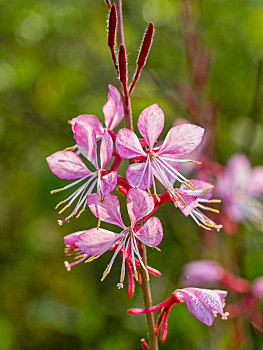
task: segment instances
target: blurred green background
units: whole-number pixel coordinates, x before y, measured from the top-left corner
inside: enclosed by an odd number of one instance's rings
[[[72,133],[67,121],[79,114],[96,114],[102,121],[102,107],[106,100],[108,83],[119,87],[106,43],[107,8],[102,0],[16,0],[0,2],[0,32],[1,36],[0,57],[0,130],[1,152],[0,175],[1,270],[0,307],[0,350],[67,349],[131,350],[140,348],[139,339],[146,336],[144,316],[131,316],[126,313],[127,308],[143,306],[139,285],[132,299],[127,298],[127,285],[122,292],[115,287],[119,277],[120,258],[117,260],[109,277],[101,284],[100,277],[112,254],[106,254],[91,264],[79,264],[69,273],[64,269],[63,236],[76,230],[92,228],[97,223],[88,212],[61,227],[57,225],[58,213],[52,208],[65,197],[61,194],[49,195],[50,190],[62,186],[64,182],[55,177],[49,170],[45,160],[48,155],[73,144]],[[217,160],[224,164],[233,152],[249,149],[252,165],[261,164],[263,152],[263,134],[261,109],[249,119],[255,89],[258,63],[263,51],[263,0],[198,0],[196,8],[196,25],[202,44],[212,53],[212,69],[208,94],[216,100],[219,106],[216,153]],[[181,30],[178,0],[124,0],[124,21],[130,78],[134,71],[140,41],[148,22],[152,21],[156,27],[154,42],[148,62],[132,98],[133,113],[135,121],[142,109],[153,103],[158,103],[165,112],[166,120],[164,135],[177,117],[188,117],[177,100],[174,87],[177,82],[189,79]],[[184,264],[200,257],[212,258],[214,253],[202,249],[202,232],[191,222],[167,203],[159,211],[158,215],[163,223],[165,235],[161,245],[162,253],[150,249],[148,256],[149,264],[161,270],[164,276],[151,278],[154,305],[158,303],[180,286],[179,279]],[[226,349],[233,330],[234,321],[223,322],[217,319],[211,330],[192,316],[184,304],[174,307],[169,318],[167,343],[162,344],[161,349]],[[234,247],[240,259],[240,275],[251,280],[263,274],[263,236],[253,228],[243,227],[238,237],[227,237],[223,232],[218,235],[218,255],[223,258],[226,247]],[[247,322],[246,330],[249,343],[239,349],[263,349],[261,334],[254,331]],[[224,262],[226,268],[233,269],[231,263]],[[254,137],[246,137],[252,128]]]

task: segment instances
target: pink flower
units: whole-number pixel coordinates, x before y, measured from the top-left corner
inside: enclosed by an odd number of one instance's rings
[[[183,162],[192,162],[188,159],[179,159],[176,157],[188,154],[194,150],[202,140],[204,129],[192,124],[181,124],[170,129],[162,145],[158,148],[154,148],[155,143],[162,131],[164,126],[164,115],[160,107],[156,103],[143,110],[139,117],[137,125],[141,134],[145,139],[148,148],[144,150],[141,145],[139,140],[135,133],[128,129],[122,129],[118,131],[116,142],[116,148],[120,156],[125,159],[138,158],[144,162],[132,164],[127,168],[126,175],[128,182],[133,186],[144,190],[147,189],[150,193],[150,189],[153,185],[155,197],[158,199],[156,190],[155,177],[159,180],[167,190],[173,200],[179,207],[185,215],[189,215],[190,211],[197,205],[196,197],[188,194],[178,189],[173,189],[173,183],[177,180],[192,189],[194,189],[193,185],[180,173],[178,163]]]
[[[125,275],[125,265],[126,257],[131,256],[132,265],[136,280],[137,276],[135,257],[137,257],[142,268],[148,273],[147,269],[142,260],[137,243],[138,241],[151,247],[156,247],[161,242],[163,234],[162,226],[160,220],[156,217],[151,217],[142,227],[138,228],[138,221],[148,215],[154,209],[154,200],[146,192],[132,188],[128,191],[127,198],[127,206],[128,212],[131,222],[131,226],[125,226],[122,220],[120,210],[120,204],[118,198],[114,195],[110,194],[105,197],[102,203],[98,194],[91,194],[87,196],[87,202],[89,207],[92,212],[98,219],[118,226],[122,228],[121,233],[115,233],[98,227],[89,230],[77,232],[65,237],[65,243],[67,244],[69,238],[77,236],[77,240],[73,242],[75,247],[85,254],[92,256],[87,261],[91,261],[98,258],[104,253],[118,243],[118,245],[103,275],[102,280],[109,274],[114,261],[119,252],[122,250],[123,259],[122,263],[120,281],[117,288],[122,288]]]
[[[253,295],[260,299],[262,299],[263,297],[263,276],[256,278],[253,282],[251,288]]]
[[[241,222],[245,220],[249,220],[259,225],[262,230],[263,216],[263,208],[259,198],[263,193],[263,166],[257,166],[252,169],[248,158],[243,154],[235,154],[229,160],[224,171],[219,176],[217,187],[217,193],[222,200],[227,214],[234,222]]]
[[[220,282],[224,274],[224,269],[218,262],[210,260],[196,260],[198,261],[193,261],[189,263],[184,266],[184,272],[182,278],[183,283],[188,285],[190,284],[193,285],[205,284],[211,284],[215,283]]]
[[[56,207],[57,209],[62,203],[67,203],[66,206],[58,213],[60,214],[68,208],[78,199],[77,203],[72,213],[63,220],[59,220],[59,224],[61,224],[73,216],[77,214],[78,210],[82,207],[77,217],[85,210],[86,204],[86,195],[92,192],[96,184],[97,186],[97,192],[101,200],[116,187],[117,179],[117,172],[115,171],[105,173],[104,169],[107,163],[111,160],[113,149],[113,142],[111,137],[105,129],[101,142],[100,149],[100,166],[98,165],[96,135],[94,130],[87,129],[83,124],[75,123],[74,126],[74,135],[76,140],[78,151],[81,154],[96,168],[96,171],[90,171],[79,156],[79,155],[71,151],[58,151],[46,158],[51,171],[60,178],[68,180],[76,180],[62,188],[50,192],[53,193],[59,192],[70,188],[75,185],[82,183],[68,198],[60,202]]]
[[[124,116],[123,102],[122,102],[120,94],[117,88],[112,85],[108,85],[109,90],[107,102],[104,104],[103,108],[104,120],[107,131],[112,130],[120,123]],[[74,133],[74,127],[75,123],[81,124],[85,127],[94,130],[96,133],[97,138],[101,138],[104,133],[104,129],[101,123],[95,115],[84,114],[86,115],[80,115],[77,117],[72,119],[71,124]]]
[[[190,215],[199,226],[207,230],[211,230],[211,228],[215,228],[218,232],[223,226],[217,224],[203,213],[201,210],[208,211],[215,213],[219,213],[219,210],[210,207],[204,204],[220,203],[221,201],[217,199],[212,199],[214,185],[204,181],[191,179],[191,183],[194,185],[195,189],[194,191],[188,190],[184,183],[180,188],[189,194],[196,195],[198,203],[196,207],[190,213]]]
[[[224,313],[223,309],[225,305],[225,298],[228,292],[219,290],[213,290],[194,288],[186,288],[182,289],[176,289],[168,299],[157,305],[146,309],[142,309],[136,308],[130,309],[126,312],[133,314],[139,314],[153,312],[162,309],[157,321],[155,333],[158,334],[160,326],[162,325],[161,336],[161,341],[164,342],[167,336],[167,321],[169,313],[173,305],[178,303],[185,302],[189,312],[195,316],[199,320],[203,323],[209,326],[213,324],[214,319],[217,314],[221,315],[223,319],[227,319],[228,313]]]

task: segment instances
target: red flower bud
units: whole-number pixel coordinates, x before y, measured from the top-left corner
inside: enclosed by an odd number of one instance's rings
[[[113,4],[110,11],[108,25],[108,45],[110,48],[114,48],[115,46],[116,29],[117,25],[117,13],[115,4]]]
[[[142,43],[137,61],[137,65],[142,68],[145,64],[151,47],[154,31],[154,27],[152,22],[150,22],[144,37]]]
[[[124,45],[120,45],[119,52],[119,68],[120,80],[123,86],[124,90],[128,89],[127,88],[127,59],[126,55],[125,46]]]

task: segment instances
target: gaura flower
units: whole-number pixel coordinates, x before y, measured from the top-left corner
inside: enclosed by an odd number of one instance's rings
[[[251,288],[253,295],[258,298],[261,299],[263,298],[263,276],[261,276],[257,278],[253,281]]]
[[[181,280],[184,285],[201,285],[208,284],[212,285],[220,283],[221,284],[228,289],[234,290],[239,293],[247,293],[250,289],[250,283],[245,279],[235,275],[223,268],[223,266],[217,262],[212,260],[197,260],[189,263],[184,266],[184,272]]]
[[[161,303],[155,306],[146,309],[134,308],[127,310],[128,313],[135,314],[140,314],[152,312],[162,309],[157,321],[155,333],[158,334],[160,326],[162,325],[161,336],[161,341],[164,342],[167,336],[167,322],[168,316],[172,306],[178,303],[185,302],[189,312],[193,315],[199,320],[203,323],[209,326],[213,324],[214,319],[217,314],[221,315],[223,319],[227,319],[229,314],[226,312],[224,313],[223,309],[225,305],[225,298],[228,292],[219,290],[212,290],[196,288],[185,288],[183,289],[177,289],[172,293],[170,297]]]
[[[103,110],[105,126],[107,131],[109,130],[111,131],[120,123],[124,116],[123,102],[122,102],[120,94],[117,88],[112,85],[108,85],[109,90],[108,94],[108,98],[102,109]],[[104,129],[102,124],[95,115],[84,114],[86,115],[79,115],[78,117],[74,118],[70,121],[74,133],[74,127],[75,123],[81,124],[85,127],[94,130],[96,133],[97,138],[101,138],[104,133]]]
[[[179,172],[179,162],[191,162],[191,159],[180,159],[177,157],[190,153],[198,146],[202,139],[204,131],[202,128],[191,124],[182,124],[171,128],[161,146],[157,148],[153,148],[164,127],[164,113],[156,103],[143,110],[139,117],[137,125],[140,133],[144,137],[147,147],[144,151],[138,138],[134,132],[128,129],[122,129],[118,131],[116,142],[116,148],[120,157],[127,159],[135,158],[139,158],[142,162],[129,165],[126,172],[126,176],[129,183],[133,186],[143,190],[147,189],[149,193],[152,186],[153,186],[155,196],[158,200],[156,189],[155,178],[157,178],[167,190],[173,200],[178,206],[182,205],[186,207],[184,214],[188,215],[191,210],[196,206],[195,197],[190,195],[179,189],[173,188],[173,184],[177,180],[194,190],[194,186]]]
[[[67,271],[71,271],[71,268],[76,265],[85,260],[88,260],[89,255],[82,252],[75,244],[81,234],[86,231],[80,231],[75,233],[67,235],[64,240],[66,246],[65,250],[65,254],[68,258],[72,258],[73,262],[65,261],[64,262]],[[125,259],[125,266],[127,270],[128,278],[128,297],[131,298],[133,294],[135,289],[133,263],[131,253],[127,252]],[[162,273],[156,269],[152,267],[147,265],[146,267],[149,274],[152,274],[153,276],[160,277]],[[137,270],[138,281],[141,285],[142,281],[139,268],[141,266],[139,260],[134,256],[135,263]],[[110,249],[114,252],[118,249],[119,243],[115,243]],[[121,249],[118,254],[123,258],[123,250]],[[139,249],[140,252],[140,246]]]
[[[212,199],[214,185],[204,181],[191,179],[191,183],[194,185],[195,189],[194,191],[188,190],[184,183],[180,188],[189,194],[196,195],[198,203],[196,207],[190,213],[190,215],[197,224],[201,227],[207,230],[211,230],[211,228],[215,228],[218,232],[223,226],[217,224],[203,213],[201,210],[208,211],[215,213],[219,213],[219,210],[206,205],[207,204],[217,203],[221,203],[221,200],[217,199]]]
[[[98,165],[96,135],[94,130],[87,129],[84,125],[75,122],[74,129],[74,133],[79,153],[83,155],[97,169],[94,171],[90,171],[79,156],[75,153],[71,151],[58,151],[46,158],[50,169],[54,174],[60,178],[68,180],[76,180],[62,188],[51,191],[51,194],[65,190],[77,184],[81,184],[69,197],[59,203],[56,207],[56,210],[61,204],[68,203],[60,210],[59,214],[61,214],[68,208],[78,199],[77,203],[70,215],[63,220],[59,220],[60,225],[67,220],[78,213],[77,217],[85,210],[86,204],[86,195],[92,192],[96,184],[97,186],[97,192],[101,200],[116,187],[117,179],[117,172],[114,171],[107,173],[104,169],[107,163],[111,160],[113,149],[113,142],[111,137],[105,129],[100,146],[100,166]]]
[[[258,225],[259,225],[262,230],[263,216],[263,207],[259,198],[263,193],[263,166],[258,166],[251,168],[249,160],[244,154],[235,154],[229,160],[224,171],[219,175],[217,187],[217,193],[223,202],[226,214],[235,222],[241,222],[248,220]]]
[[[218,262],[210,260],[195,260],[197,261],[192,261],[184,266],[183,272],[183,276],[181,277],[181,281],[185,284],[189,285],[210,284],[219,283],[222,278],[224,274],[224,269]]]
[[[142,227],[138,228],[138,221],[148,215],[154,208],[154,200],[146,192],[133,188],[128,191],[127,198],[127,209],[131,222],[131,226],[125,226],[122,220],[120,210],[120,204],[118,199],[115,195],[109,194],[105,197],[102,203],[97,193],[87,195],[87,202],[89,207],[92,212],[100,221],[104,221],[118,226],[122,228],[121,233],[117,233],[97,227],[89,230],[77,232],[65,237],[65,244],[69,244],[68,239],[77,236],[77,239],[73,241],[75,247],[85,254],[90,257],[87,262],[93,261],[98,258],[104,253],[112,248],[117,243],[119,243],[101,279],[103,281],[110,272],[111,268],[116,257],[121,249],[123,255],[120,279],[120,283],[117,284],[118,288],[123,288],[123,283],[125,276],[125,265],[126,257],[130,256],[134,273],[137,280],[138,278],[135,259],[137,257],[141,266],[145,271],[148,277],[148,271],[142,260],[137,243],[140,242],[151,247],[157,247],[161,241],[163,236],[163,230],[160,220],[156,217],[150,217]]]

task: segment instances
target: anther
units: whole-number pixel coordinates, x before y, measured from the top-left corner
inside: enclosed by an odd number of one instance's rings
[[[190,160],[187,162],[191,163],[200,164],[198,165],[202,164],[202,162],[193,160]]]
[[[219,212],[220,214],[220,211],[216,209],[209,207],[205,207],[206,209],[207,210],[218,214]]]
[[[138,273],[136,269],[134,269],[134,272],[135,280],[138,281]]]
[[[152,195],[150,190],[149,186],[147,186],[147,190],[150,197]]]
[[[160,202],[161,201],[159,197],[155,191],[154,194],[158,202]]]
[[[61,205],[66,202],[67,202],[67,198],[66,200],[64,200],[58,203],[55,208],[56,209]]]
[[[196,189],[193,187],[188,183],[184,181],[182,181],[183,184],[188,187],[192,190]]]
[[[64,208],[59,211],[59,214],[61,214],[69,207],[68,203]]]
[[[89,263],[95,260],[96,259],[96,255],[94,255],[90,257],[86,260],[85,259],[85,263]]]
[[[153,246],[153,249],[154,247],[157,251],[161,252],[161,249],[159,247]]]
[[[79,255],[75,257],[74,256],[74,260],[77,260],[84,257],[86,254],[83,254]],[[72,255],[73,255],[73,254],[72,253]]]
[[[58,189],[52,190],[51,189],[50,194],[58,193],[57,192],[63,191],[63,188]]]
[[[102,275],[101,281],[105,281],[104,280],[107,276],[109,273],[109,269],[110,265],[109,264],[103,273],[103,277]]]
[[[210,190],[214,188],[214,186],[212,185],[203,190],[202,195],[204,195]]]
[[[138,184],[134,187],[137,189],[139,188],[140,184]]]
[[[181,195],[177,192],[176,194],[184,205],[185,205],[185,202]]]
[[[219,203],[223,202],[219,199],[212,199],[208,201],[211,203]]]
[[[204,226],[203,224],[199,223],[199,226],[206,230],[211,231],[211,228]]]
[[[70,151],[74,149],[76,147],[74,146],[70,146],[72,147],[68,147],[63,150],[65,151]]]
[[[171,195],[177,200],[180,199],[176,196],[178,195],[176,194],[169,188],[168,187],[168,191],[170,194]]]
[[[101,220],[99,219],[98,218],[97,230],[99,230],[101,224]]]
[[[77,218],[79,218],[81,214],[85,211],[85,208],[83,208],[83,210],[82,208],[76,217]]]

